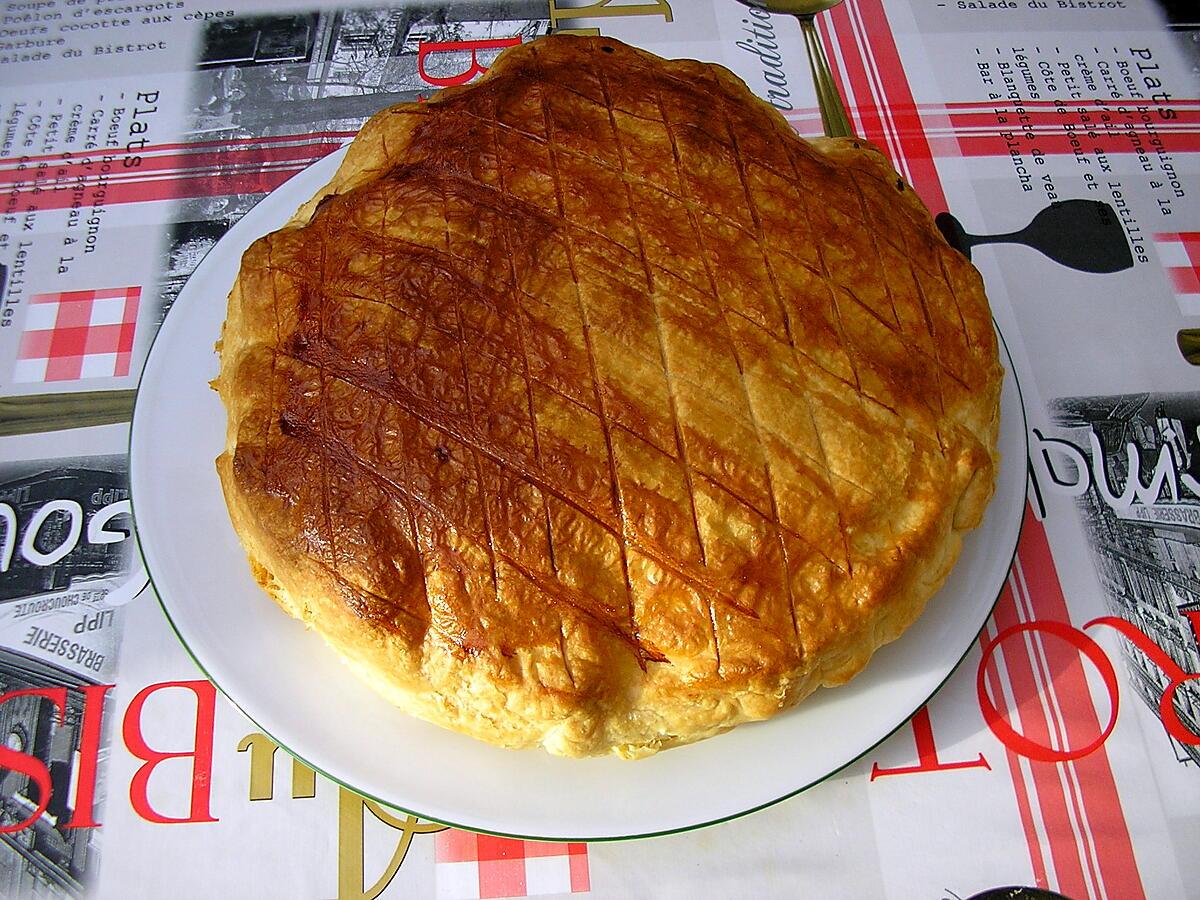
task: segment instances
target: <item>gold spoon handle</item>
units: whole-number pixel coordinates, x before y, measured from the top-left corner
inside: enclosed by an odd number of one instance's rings
[[[0,436],[4,436],[70,429],[131,421],[135,390],[111,390],[23,396],[17,397],[0,397]]]
[[[833,77],[812,15],[796,14],[804,39],[825,132],[828,137],[852,137],[853,132],[844,104]]]
[[[1190,364],[1200,366],[1200,329],[1182,329],[1177,332],[1177,345],[1180,353]]]

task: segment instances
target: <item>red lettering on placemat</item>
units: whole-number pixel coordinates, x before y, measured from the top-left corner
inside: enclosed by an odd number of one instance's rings
[[[507,38],[444,42],[423,42],[418,46],[417,65],[419,76],[430,85],[442,87],[466,84],[478,75],[485,73],[488,67],[481,64],[478,60],[477,53],[481,50],[499,50],[522,43],[520,35]],[[426,62],[430,56],[439,53],[470,51],[470,63],[466,69],[450,76],[437,76],[430,74],[426,68]]]
[[[137,693],[125,711],[122,733],[127,749],[144,762],[132,776],[129,789],[130,803],[139,816],[148,821],[163,824],[174,824],[218,821],[210,812],[210,807],[216,690],[208,680],[192,680],[152,684]],[[194,693],[196,702],[195,730],[192,748],[178,751],[164,751],[150,748],[143,735],[141,725],[142,710],[149,697],[158,691],[171,688],[183,689]],[[190,757],[193,761],[189,808],[187,816],[168,816],[151,807],[148,795],[148,782],[153,771],[165,760]]]
[[[936,745],[927,707],[923,707],[915,713],[909,724],[912,730],[919,760],[916,765],[884,768],[873,762],[870,780],[874,781],[879,777],[973,768],[991,769],[983,753],[979,753],[977,758],[972,760],[944,761],[940,759]]]

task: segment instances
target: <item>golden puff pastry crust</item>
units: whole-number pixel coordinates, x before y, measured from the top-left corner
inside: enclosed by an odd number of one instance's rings
[[[607,38],[554,36],[507,50],[479,82],[376,114],[353,142],[334,179],[285,226],[250,247],[230,298],[217,385],[228,412],[228,443],[217,464],[232,518],[260,582],[283,608],[319,632],[363,678],[406,712],[504,747],[542,746],[553,754],[643,756],[779,713],[821,686],[846,682],[917,617],[957,560],[963,533],[977,524],[993,491],[1002,368],[979,274],[940,237],[926,209],[878,151],[858,138],[805,141],[726,69],[693,61],[667,61]]]

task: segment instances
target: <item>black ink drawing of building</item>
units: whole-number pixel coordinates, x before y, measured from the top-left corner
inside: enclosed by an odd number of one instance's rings
[[[1191,522],[1200,522],[1200,496],[1187,488],[1188,476],[1200,483],[1200,394],[1172,395],[1140,394],[1115,397],[1075,398],[1056,401],[1050,410],[1056,424],[1067,430],[1062,436],[1076,445],[1094,466],[1091,486],[1077,499],[1099,575],[1113,614],[1130,621],[1158,645],[1186,672],[1200,672],[1200,646],[1185,613],[1200,609],[1200,528]],[[1105,500],[1097,483],[1097,468],[1089,450],[1088,431],[1095,435],[1102,450],[1104,475],[1110,495],[1121,495],[1130,481],[1131,459],[1135,459],[1142,484],[1147,486],[1164,453],[1170,456],[1175,481],[1181,485],[1174,500],[1166,483],[1161,487],[1157,502],[1178,516],[1139,518]],[[1156,715],[1168,680],[1162,671],[1129,643],[1124,644],[1127,667],[1137,691]],[[1200,691],[1195,680],[1177,690],[1174,706],[1183,726],[1200,735]],[[1169,736],[1180,762],[1200,764],[1200,746],[1180,742]]]
[[[214,21],[207,26],[200,51],[193,112],[194,134],[225,138],[310,133],[320,130],[355,130],[373,113],[396,102],[410,102],[437,89],[422,77],[417,65],[421,43],[473,42],[511,38],[529,40],[550,30],[550,17],[548,0],[507,0],[503,2],[407,2],[386,6],[287,15],[242,17]],[[426,57],[425,72],[435,78],[448,78],[470,70],[474,58],[486,67],[501,50],[446,50]]]
[[[95,872],[98,856],[96,841],[100,829],[65,827],[73,818],[83,709],[83,693],[69,689],[65,714],[60,721],[58,710],[48,699],[28,696],[12,698],[0,705],[0,738],[9,749],[38,758],[50,773],[51,789],[48,807],[31,825],[12,833],[0,833],[0,897],[80,897]],[[25,689],[51,687],[81,687],[90,683],[67,670],[9,650],[0,649],[0,695]],[[11,826],[27,820],[40,804],[39,788],[28,775],[9,769],[0,769],[0,825]],[[98,809],[103,800],[107,749],[101,749],[95,798]]]
[[[123,455],[89,460],[86,465],[72,461],[36,462],[0,467],[0,602],[78,587],[91,580],[105,579],[126,569],[131,555],[131,541],[95,542],[89,540],[88,524],[97,510],[129,498],[128,463]],[[43,516],[39,514],[48,503],[67,500],[79,505],[79,521],[62,509]],[[121,514],[105,525],[105,531],[129,534],[132,526],[129,514]],[[70,544],[71,550],[49,565],[41,559]],[[35,533],[29,533],[32,525],[37,525]]]

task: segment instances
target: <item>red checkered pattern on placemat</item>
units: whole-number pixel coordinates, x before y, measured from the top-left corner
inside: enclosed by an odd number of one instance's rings
[[[1184,232],[1180,233],[1154,233],[1156,251],[1172,285],[1181,311],[1185,314],[1200,314],[1200,232]]]
[[[583,843],[551,843],[502,838],[448,828],[435,836],[436,889],[439,900],[481,900],[485,898],[505,898],[567,893],[581,893],[590,891],[587,845]]]
[[[112,289],[36,294],[30,298],[14,370],[14,380],[18,382],[43,382],[76,380],[99,377],[125,376],[129,374],[141,287],[127,287]]]

